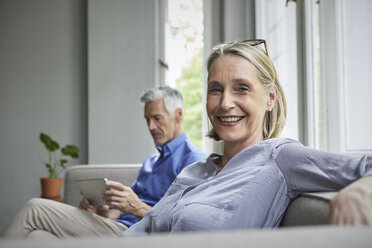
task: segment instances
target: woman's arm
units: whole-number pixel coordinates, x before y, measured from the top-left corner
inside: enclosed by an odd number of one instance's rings
[[[339,190],[339,194],[331,201],[331,217],[330,222],[333,224],[372,224],[372,156],[365,156],[358,158],[316,150],[303,146],[298,143],[288,143],[278,147],[275,159],[284,176],[286,179],[289,192],[333,191]]]
[[[287,183],[289,193],[294,192],[336,191],[340,190],[362,177],[372,175],[372,156],[354,157],[341,154],[331,153],[318,150],[307,147],[297,142],[289,142],[278,146],[274,152],[274,158]]]

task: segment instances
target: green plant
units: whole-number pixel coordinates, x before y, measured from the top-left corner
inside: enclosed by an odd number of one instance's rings
[[[49,155],[49,162],[47,162],[43,161],[48,170],[49,178],[56,178],[65,168],[65,164],[69,161],[63,157],[65,156],[69,156],[74,159],[78,159],[80,150],[77,146],[73,145],[67,145],[61,149],[59,156],[57,158],[57,152],[60,148],[59,144],[49,136],[47,134],[41,133],[40,134],[40,140],[45,146],[48,151]]]

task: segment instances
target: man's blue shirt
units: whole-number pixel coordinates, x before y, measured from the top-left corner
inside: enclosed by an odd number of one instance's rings
[[[192,144],[186,133],[183,134],[169,142],[164,146],[157,146],[159,153],[149,156],[144,162],[140,170],[136,179],[131,186],[133,190],[138,196],[140,200],[151,206],[153,206],[160,200],[176,177],[184,167],[201,159],[207,156],[198,148]],[[117,221],[129,227],[138,221],[138,220],[135,216],[122,213],[120,217]]]

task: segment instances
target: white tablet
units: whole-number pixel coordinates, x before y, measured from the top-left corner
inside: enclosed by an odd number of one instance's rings
[[[78,187],[83,196],[87,198],[93,206],[94,205],[106,205],[106,203],[103,199],[103,195],[101,193],[107,189],[108,188],[105,183],[106,183],[107,179],[105,178],[101,178],[97,179],[88,179],[76,180],[75,183]]]

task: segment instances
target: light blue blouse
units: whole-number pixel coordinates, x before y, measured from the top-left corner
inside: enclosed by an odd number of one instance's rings
[[[372,175],[372,157],[355,158],[337,154],[328,153],[306,147],[294,140],[282,138],[264,140],[252,146],[234,156],[217,176],[214,161],[222,155],[214,154],[185,168],[177,177],[162,199],[147,213],[143,219],[124,232],[122,236],[155,232],[205,231],[220,230],[230,230],[246,228],[270,228],[278,226],[289,203],[302,192],[339,190],[362,176]]]

